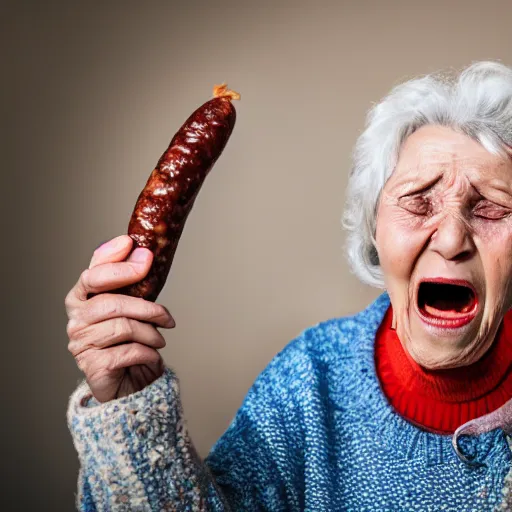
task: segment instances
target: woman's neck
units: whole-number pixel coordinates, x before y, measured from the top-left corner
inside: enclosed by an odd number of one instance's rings
[[[512,311],[507,313],[494,342],[490,348],[480,360],[468,366],[444,370],[428,370],[416,363],[403,347],[395,331],[391,329],[392,311],[390,306],[376,335],[375,354],[377,373],[383,390],[388,399],[397,412],[412,422],[433,431],[441,433],[453,433],[457,427],[466,422],[497,409],[512,397]]]

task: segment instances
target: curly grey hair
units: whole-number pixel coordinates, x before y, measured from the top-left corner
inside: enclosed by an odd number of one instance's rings
[[[365,129],[356,142],[346,194],[346,204],[342,220],[343,226],[348,230],[346,249],[351,271],[364,283],[384,289],[384,282],[375,243],[375,236],[377,209],[381,191],[395,167],[401,147],[407,137],[424,125],[441,125],[453,128],[473,138],[491,153],[506,155],[506,147],[512,147],[512,69],[498,62],[481,62],[471,65],[454,78],[441,73],[414,79],[397,86],[379,103],[370,110],[367,116]]]

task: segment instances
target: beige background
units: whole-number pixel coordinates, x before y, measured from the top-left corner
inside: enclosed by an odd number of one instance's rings
[[[497,59],[512,65],[511,0],[349,1],[224,1],[189,0],[180,2],[12,2],[2,10],[3,168],[4,269],[3,336],[5,372],[3,419],[6,444],[2,459],[7,484],[2,503],[17,498],[9,510],[72,510],[78,464],[65,421],[66,402],[81,376],[66,348],[64,296],[87,265],[93,249],[103,241],[124,232],[137,196],[162,151],[186,117],[210,96],[213,84],[225,81],[242,95],[234,134],[200,194],[183,235],[170,277],[159,300],[173,312],[178,326],[165,334],[168,344],[162,355],[181,377],[184,407],[193,438],[202,456],[227,427],[253,380],[280,349],[304,328],[326,318],[353,313],[367,305],[380,292],[361,285],[350,275],[342,251],[343,237],[340,222],[351,149],[362,128],[366,110],[400,80],[444,68],[459,68],[479,59]]]

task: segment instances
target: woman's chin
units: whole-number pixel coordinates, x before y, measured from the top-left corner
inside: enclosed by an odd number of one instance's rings
[[[474,317],[471,321],[457,327],[452,326],[440,325],[435,322],[426,321],[417,311],[413,311],[409,317],[410,323],[410,340],[408,340],[408,352],[415,361],[426,369],[442,369],[457,366],[456,362],[458,355],[462,353],[469,343],[473,341],[478,331],[478,317]]]

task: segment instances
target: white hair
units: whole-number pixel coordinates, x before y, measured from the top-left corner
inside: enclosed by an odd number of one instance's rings
[[[421,127],[427,125],[443,125],[464,133],[477,141],[490,153],[506,155],[506,147],[512,147],[512,68],[496,62],[481,62],[471,65],[454,78],[440,73],[411,80],[397,86],[379,103],[370,110],[367,116],[365,129],[356,142],[346,195],[346,203],[342,221],[343,225],[348,231],[346,245],[347,255],[352,272],[364,283],[380,288],[384,288],[383,274],[379,262],[375,242],[376,215],[380,193],[395,167],[401,147],[406,138]]]

